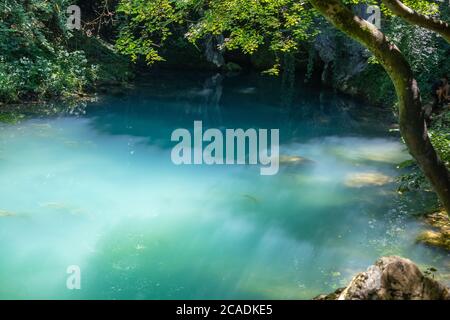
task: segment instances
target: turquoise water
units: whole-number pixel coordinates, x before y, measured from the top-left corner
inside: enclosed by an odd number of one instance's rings
[[[222,298],[289,299],[308,299],[320,293],[329,292],[347,283],[355,273],[363,270],[384,254],[398,254],[411,258],[422,266],[435,266],[441,276],[449,271],[449,256],[416,244],[413,240],[422,227],[411,215],[425,206],[426,196],[418,195],[406,201],[397,195],[393,180],[398,173],[396,163],[409,158],[398,137],[388,131],[391,121],[389,112],[335,95],[296,84],[295,94],[279,80],[250,75],[225,78],[212,75],[162,74],[152,76],[123,95],[109,95],[78,110],[45,117],[30,117],[16,124],[0,124],[0,298],[153,299],[218,299]],[[260,176],[258,166],[174,166],[170,158],[171,147],[170,134],[175,128],[192,128],[194,120],[202,120],[206,128],[280,128],[281,155],[303,157],[297,162],[283,163],[277,176]],[[67,266],[78,265],[81,271],[81,290],[66,289]]]

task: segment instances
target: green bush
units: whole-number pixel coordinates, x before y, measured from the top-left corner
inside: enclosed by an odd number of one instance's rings
[[[23,1],[9,0],[0,0],[0,101],[8,103],[26,99],[39,99],[71,95],[81,92],[86,86],[95,80],[97,67],[89,64],[83,51],[72,51],[68,49],[72,35],[65,25],[65,8],[72,4],[65,0],[40,1],[34,0]]]

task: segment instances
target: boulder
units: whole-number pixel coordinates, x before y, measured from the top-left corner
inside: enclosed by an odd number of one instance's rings
[[[418,267],[412,261],[396,256],[390,256],[388,257],[383,257],[378,260],[364,272],[357,274],[346,288],[340,289],[332,294],[319,296],[314,299],[318,300],[450,300],[450,289],[441,284],[435,280],[422,274]]]

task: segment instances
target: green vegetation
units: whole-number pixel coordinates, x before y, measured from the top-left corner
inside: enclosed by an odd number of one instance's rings
[[[128,1],[124,0],[119,3],[118,11],[126,16],[126,23],[122,25],[117,45],[122,52],[131,56],[134,61],[140,56],[144,56],[149,64],[163,60],[158,50],[170,37],[180,35],[180,28],[185,38],[192,43],[196,43],[210,36],[225,36],[218,44],[220,50],[240,50],[245,54],[254,54],[260,46],[266,45],[277,54],[296,51],[300,42],[314,36],[312,11],[306,9],[308,5],[302,2],[289,0],[273,1],[248,1],[232,0],[222,1],[218,0],[210,1],[199,0],[179,1],[168,0]]]
[[[29,100],[47,100],[51,98],[73,95],[92,90],[96,83],[123,83],[133,76],[126,60],[116,54],[112,45],[135,62],[145,60],[149,65],[164,61],[169,66],[180,60],[188,67],[208,67],[200,61],[205,59],[204,44],[212,39],[213,44],[220,53],[234,52],[251,58],[254,67],[266,67],[266,73],[278,75],[281,69],[291,68],[285,55],[295,56],[295,65],[308,72],[308,77],[321,71],[317,61],[316,35],[323,34],[332,37],[337,45],[328,52],[333,56],[333,74],[346,71],[338,69],[348,64],[348,44],[352,41],[327,26],[323,18],[309,3],[292,0],[273,1],[205,0],[194,0],[180,1],[168,0],[118,1],[117,6],[108,9],[116,13],[106,41],[97,35],[88,38],[85,33],[93,27],[80,31],[67,30],[65,8],[73,3],[67,0],[38,1],[0,0],[0,102],[8,103]],[[404,52],[416,74],[423,93],[428,94],[433,81],[440,72],[450,68],[450,62],[446,59],[449,47],[432,32],[406,23],[392,14],[382,5],[383,15],[383,30]],[[336,76],[328,84],[346,92],[345,87],[354,88],[346,91],[365,96],[372,102],[395,104],[395,94],[390,79],[375,59],[370,59],[370,63],[359,73],[347,75],[344,86]],[[436,7],[425,1],[405,1],[406,4],[423,13],[436,13]],[[366,3],[374,5],[378,1],[352,0],[344,2],[354,5]],[[91,7],[100,8],[109,3],[102,0],[91,1]],[[443,19],[449,19],[448,8],[442,4],[440,11]],[[82,6],[87,2],[81,0],[77,3]]]
[[[0,0],[0,102],[15,103],[26,101],[39,101],[78,95],[92,88],[99,77],[104,78],[109,74],[105,69],[122,71],[127,64],[122,61],[119,65],[116,60],[113,66],[109,67],[100,60],[105,57],[93,54],[89,55],[89,50],[96,48],[109,51],[107,56],[113,56],[114,52],[103,45],[92,46],[90,40],[85,40],[86,36],[81,36],[78,31],[69,31],[66,26],[66,8],[73,2],[66,0],[54,0],[50,1],[32,0],[25,1],[13,0]],[[128,73],[122,73],[122,78]]]
[[[17,102],[23,99],[40,99],[81,92],[87,84],[94,82],[96,75],[96,67],[89,64],[82,51],[69,51],[66,46],[72,36],[65,26],[65,17],[62,10],[69,4],[66,0],[46,2],[33,0],[29,1],[0,0],[0,99],[7,102]]]

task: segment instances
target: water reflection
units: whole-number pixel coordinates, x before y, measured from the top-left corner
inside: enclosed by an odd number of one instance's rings
[[[132,91],[125,97],[121,98],[110,97],[88,109],[88,117],[94,120],[92,124],[96,130],[115,135],[130,135],[146,138],[153,144],[158,144],[162,147],[172,146],[164,142],[175,128],[191,128],[194,120],[202,120],[205,128],[283,128],[280,142],[306,141],[311,138],[337,135],[368,136],[386,135],[386,129],[392,122],[390,113],[362,106],[347,98],[328,92],[324,93],[310,88],[302,88],[300,83],[296,82],[296,94],[288,105],[278,97],[286,97],[283,81],[270,78],[265,79],[255,75],[245,75],[230,77],[225,77],[219,74],[197,77],[178,75],[174,78],[166,75],[167,79],[156,77],[155,82],[151,82]],[[173,83],[183,82],[181,89]]]

